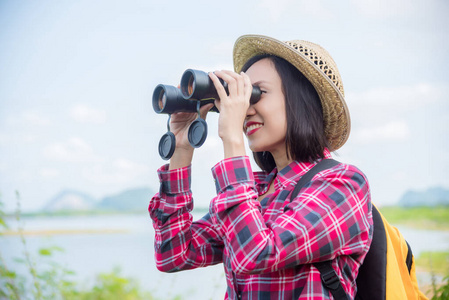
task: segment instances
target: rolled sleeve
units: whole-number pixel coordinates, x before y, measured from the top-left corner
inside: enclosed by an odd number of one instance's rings
[[[158,171],[158,175],[160,182],[160,191],[151,199],[149,207],[150,216],[154,220],[155,224],[164,224],[173,214],[180,215],[187,213],[186,217],[188,217],[188,213],[193,209],[193,202],[190,184],[191,167],[190,166],[178,169],[170,170],[168,169],[168,165],[163,165]]]
[[[158,170],[158,174],[159,180],[161,184],[161,188],[160,192],[171,195],[176,194],[183,193],[187,193],[190,191],[191,183],[191,166],[189,166],[177,169],[171,170],[168,169],[168,165],[164,165]]]
[[[251,170],[250,162],[249,157],[245,156],[240,157],[236,157],[225,159],[216,164],[212,169],[212,173],[215,183],[217,194],[223,192],[230,186],[248,182],[254,182],[254,176]]]

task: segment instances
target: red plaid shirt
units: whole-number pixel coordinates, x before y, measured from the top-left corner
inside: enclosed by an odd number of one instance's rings
[[[249,157],[235,157],[220,161],[212,170],[218,195],[211,201],[209,213],[200,220],[193,222],[190,212],[194,206],[190,186],[190,167],[169,171],[166,165],[158,170],[161,186],[160,192],[154,196],[150,203],[149,210],[155,229],[155,257],[158,270],[172,272],[223,263],[226,275],[227,287],[226,299],[332,299],[331,293],[323,287],[319,272],[311,263],[332,259],[332,265],[341,279],[343,287],[349,295],[354,295],[356,288],[355,282],[359,267],[369,248],[372,236],[372,223],[370,193],[368,183],[364,175],[354,166],[341,164],[317,174],[295,199],[285,198],[286,193],[290,193],[301,176],[315,164],[294,161],[279,172],[275,169],[269,174],[251,171]],[[258,201],[258,195],[263,195],[274,179],[275,192]],[[330,159],[330,154],[326,151],[325,155]]]

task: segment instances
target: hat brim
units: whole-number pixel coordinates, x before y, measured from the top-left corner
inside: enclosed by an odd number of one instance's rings
[[[247,35],[239,37],[235,43],[233,52],[234,68],[237,73],[239,73],[247,61],[252,57],[263,54],[271,54],[282,58],[288,61],[306,76],[315,88],[320,98],[323,110],[325,133],[329,143],[330,150],[334,151],[340,148],[346,142],[349,137],[350,129],[350,115],[344,97],[343,91],[341,85],[341,90],[335,84],[312,60],[288,44],[270,37],[259,35]],[[333,60],[329,55],[326,59]]]

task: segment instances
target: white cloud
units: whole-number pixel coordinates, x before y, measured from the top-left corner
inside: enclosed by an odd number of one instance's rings
[[[298,12],[304,15],[318,19],[324,19],[329,18],[333,15],[328,8],[324,5],[321,0],[311,1],[275,0],[264,0],[259,2],[259,6],[262,12],[268,13],[268,17],[272,23],[275,23],[283,20],[281,19],[286,18],[286,14],[295,13],[294,17],[297,17]]]
[[[5,134],[0,132],[0,146],[4,146],[8,145],[8,143],[9,137]]]
[[[35,111],[25,111],[16,116],[11,116],[7,118],[7,124],[15,126],[47,126],[52,124],[50,120],[44,116],[42,114]]]
[[[76,121],[81,123],[102,124],[106,122],[106,112],[103,110],[96,109],[84,104],[78,104],[70,109],[70,115],[72,119]]]
[[[72,162],[90,162],[100,160],[94,154],[91,146],[82,139],[77,137],[73,137],[66,140],[68,141],[55,143],[48,146],[44,149],[44,156],[50,159],[59,161]]]
[[[396,134],[390,133],[390,135],[397,136],[403,141],[409,133],[407,124],[412,124],[418,122],[422,122],[424,117],[429,118],[429,112],[439,110],[444,104],[448,100],[449,88],[441,85],[433,84],[421,83],[415,85],[392,87],[380,87],[360,92],[352,93],[348,93],[346,99],[350,111],[353,128],[353,136],[357,134],[359,141],[366,139],[360,131],[366,132],[375,133],[374,137],[381,136],[385,137],[380,139],[384,139],[388,136],[386,126],[391,126],[390,130]],[[359,128],[366,128],[362,130],[356,131]]]
[[[233,48],[234,44],[234,41],[226,40],[219,43],[215,43],[210,45],[209,48],[210,55],[213,56],[228,57],[230,53],[232,53]]]
[[[413,4],[417,4],[409,1],[403,0],[365,0],[361,1],[357,0],[351,0],[352,4],[357,8],[358,12],[366,16],[377,18],[392,17],[397,17],[403,15],[407,15],[414,10]]]
[[[51,178],[55,178],[60,175],[60,174],[59,170],[51,168],[44,168],[40,170],[40,175],[45,178],[49,179]]]
[[[97,184],[123,184],[132,183],[133,181],[144,173],[148,172],[149,170],[148,166],[136,163],[130,160],[123,158],[118,158],[109,163],[98,163],[92,166],[86,167],[83,172],[84,177],[90,181]]]
[[[401,142],[409,139],[411,135],[410,130],[408,124],[404,121],[394,121],[375,127],[369,127],[363,128],[356,130],[353,134],[355,141],[362,143],[375,143],[385,141],[394,141]]]
[[[446,86],[441,86],[425,83],[419,83],[417,84],[408,86],[388,87],[380,87],[357,93],[348,93],[346,98],[349,105],[354,106],[364,106],[368,105],[373,106],[379,106],[392,108],[396,107],[405,108],[415,108],[438,102],[443,101],[445,96],[448,95],[449,90]]]

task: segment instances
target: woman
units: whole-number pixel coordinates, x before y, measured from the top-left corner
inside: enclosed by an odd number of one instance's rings
[[[211,169],[216,183],[217,196],[211,200],[209,214],[194,223],[190,214],[193,204],[190,188],[190,165],[194,151],[187,141],[187,128],[196,116],[182,112],[171,117],[171,130],[176,136],[176,150],[169,163],[158,170],[161,185],[160,192],[151,199],[149,209],[156,233],[155,243],[157,268],[162,271],[170,272],[223,263],[227,282],[226,299],[332,299],[330,292],[322,283],[320,274],[313,263],[331,260],[333,268],[340,278],[344,291],[353,298],[355,293],[355,280],[359,267],[368,251],[372,236],[371,204],[369,186],[365,176],[356,167],[341,163],[314,176],[313,180],[292,200],[289,195],[298,180],[319,161],[331,157],[330,151],[339,149],[348,138],[350,126],[349,114],[344,100],[342,83],[336,66],[329,54],[318,45],[302,41],[282,42],[263,36],[250,35],[238,38],[234,48],[234,65],[236,73],[229,71],[218,71],[209,74],[221,99],[214,102],[219,110],[219,135],[223,142],[224,158]],[[242,127],[257,163],[263,171],[253,173],[244,146]],[[263,93],[258,103],[248,103],[253,85],[259,86]],[[229,95],[220,83],[219,77],[228,83]],[[209,106],[204,106],[201,112],[204,118]]]

